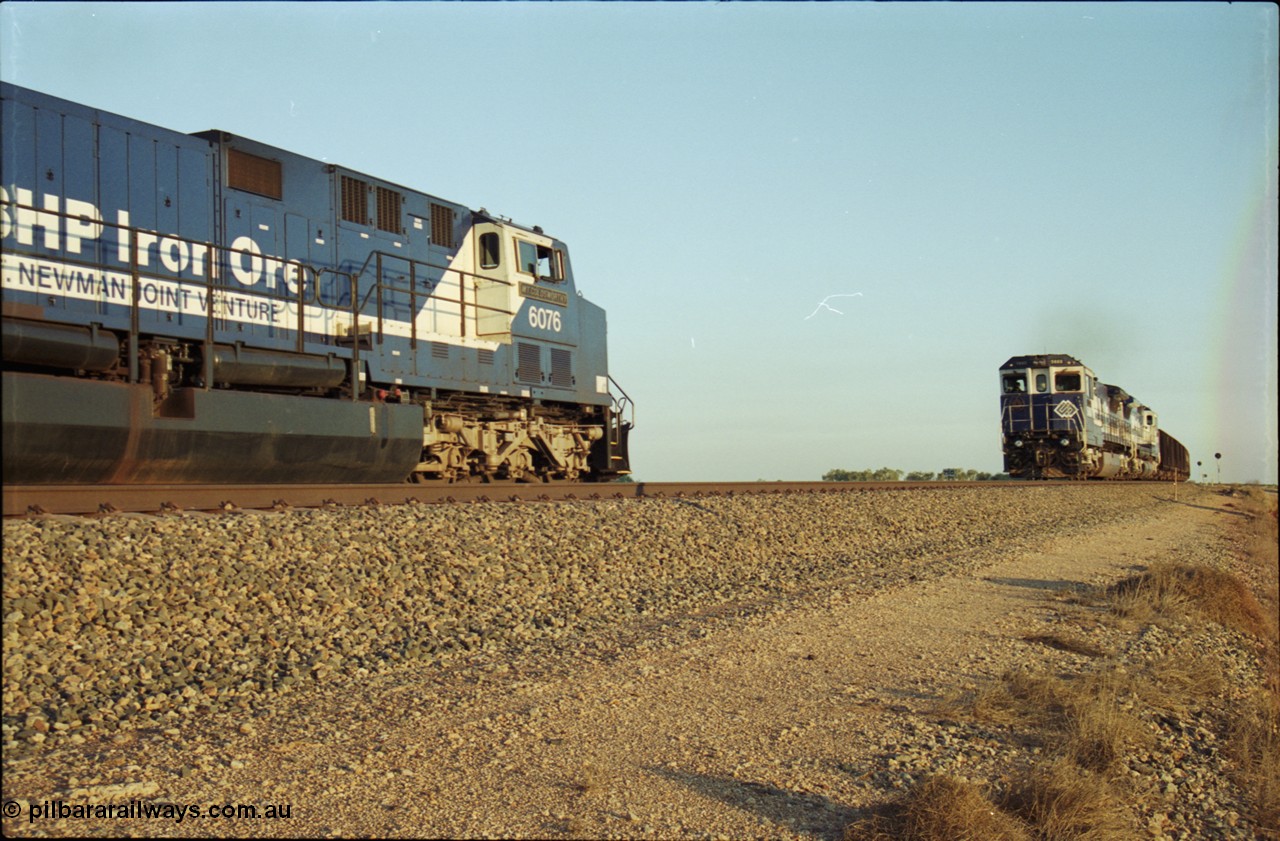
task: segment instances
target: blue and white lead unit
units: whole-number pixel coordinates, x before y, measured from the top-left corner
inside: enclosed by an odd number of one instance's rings
[[[605,312],[577,294],[566,243],[531,228],[371,176],[219,131],[182,134],[7,84],[0,84],[0,253],[3,273],[3,434],[5,483],[384,482],[436,480],[609,480],[626,473],[630,404],[608,372]]]
[[[1184,481],[1189,475],[1189,458],[1184,446],[1159,428],[1156,413],[1136,401],[1121,388],[1100,382],[1092,371],[1072,356],[1057,354],[1014,356],[1000,367],[1002,439],[1005,471],[1012,477],[1038,479],[1051,478],[1158,479]]]

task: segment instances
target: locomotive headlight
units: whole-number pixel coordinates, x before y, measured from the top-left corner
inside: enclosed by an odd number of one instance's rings
[[[1014,441],[1014,447],[1019,448],[1024,447],[1024,442],[1020,439]]]
[[[1071,445],[1071,439],[1063,437],[1059,442],[1062,447],[1067,447]]]

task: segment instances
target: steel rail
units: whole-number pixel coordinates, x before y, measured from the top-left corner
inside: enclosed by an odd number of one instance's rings
[[[49,514],[84,515],[104,513],[154,513],[191,511],[279,510],[283,509],[388,504],[442,504],[472,502],[511,502],[694,497],[719,495],[825,493],[963,488],[977,486],[995,488],[1042,487],[1049,485],[1082,485],[1077,481],[1045,482],[997,481],[975,482],[943,481],[919,482],[773,482],[500,483],[305,485],[4,485],[2,494],[4,518]]]

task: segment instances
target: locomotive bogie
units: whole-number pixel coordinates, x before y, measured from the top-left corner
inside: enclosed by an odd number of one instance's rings
[[[1016,478],[1179,479],[1187,479],[1185,447],[1159,429],[1155,412],[1136,401],[1121,388],[1100,382],[1091,370],[1066,354],[1013,357],[1001,367],[1001,421],[1005,471]]]
[[[350,481],[476,478],[610,478],[627,471],[628,399],[614,394],[607,366],[605,312],[577,294],[566,245],[540,231],[385,181],[226,133],[180,134],[5,84],[0,87],[1,137],[0,233],[6,381],[24,390],[33,405],[6,405],[5,440],[52,450],[13,469],[6,458],[4,481],[100,481],[104,474],[137,481],[258,481],[258,465],[220,471],[199,452],[234,430],[281,481],[311,481],[331,471],[281,462],[315,450],[325,465],[349,459]],[[71,395],[112,407],[100,425],[74,423],[114,443],[121,434],[155,458],[184,444],[191,467],[93,467],[65,431],[42,436],[35,427],[58,419],[40,414]],[[397,421],[393,454],[371,456],[348,439],[356,420],[383,411],[416,419],[415,454],[405,459]],[[237,426],[234,412],[250,411],[294,443]],[[187,438],[164,429],[176,400],[193,412]],[[297,411],[336,425],[332,442],[313,424],[296,424]],[[431,406],[459,406],[443,428],[432,423]]]

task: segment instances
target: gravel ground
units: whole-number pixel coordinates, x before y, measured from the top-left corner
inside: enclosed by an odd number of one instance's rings
[[[6,833],[486,836],[837,837],[843,824],[926,772],[972,768],[979,776],[1015,759],[1008,734],[937,716],[936,699],[1017,664],[1065,662],[1076,655],[1026,643],[1026,629],[1055,615],[1043,590],[1117,577],[1170,551],[1224,559],[1222,509],[1213,496],[1186,487],[1176,505],[1168,488],[1092,486],[870,492],[834,495],[327,510],[219,516],[48,518],[4,523],[4,795],[24,816],[3,822]],[[1167,811],[1140,816],[1148,837],[1252,837],[1229,785],[1218,778],[1202,731],[1213,732],[1193,712],[1155,725],[1188,750],[1173,766],[1158,752],[1130,759],[1136,775],[1172,788]],[[288,820],[25,819],[31,806],[106,803],[291,805]],[[1134,643],[1156,648],[1181,644],[1155,629]],[[1239,686],[1247,685],[1250,660],[1241,654]],[[1186,760],[1208,757],[1202,772]]]

